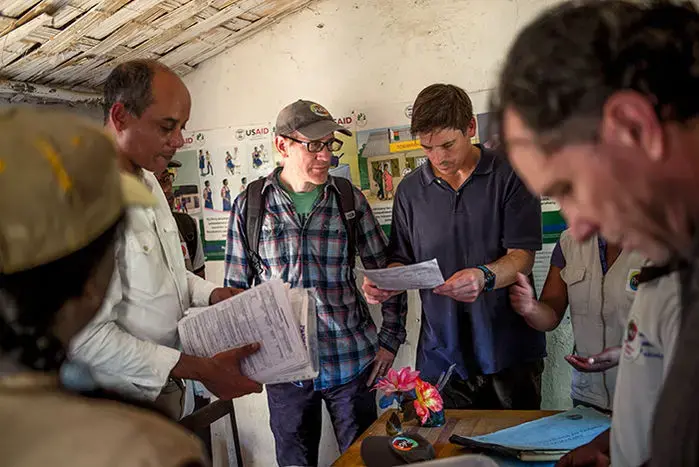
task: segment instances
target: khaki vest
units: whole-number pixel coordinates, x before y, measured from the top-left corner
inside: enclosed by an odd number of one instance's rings
[[[576,350],[579,355],[586,356],[597,354],[606,348],[621,345],[626,322],[637,288],[636,276],[644,263],[644,258],[636,252],[623,251],[603,276],[598,245],[598,239],[596,235],[584,242],[578,243],[565,231],[561,237],[560,243],[567,265],[561,272],[561,277],[566,284]],[[588,403],[611,411],[617,372],[614,368],[603,373],[583,373],[573,370],[571,398]]]
[[[59,389],[57,376],[37,373],[24,373],[0,377],[0,418],[3,422],[3,431],[0,437],[0,465],[18,467],[36,467],[40,466],[63,467],[180,467],[184,465],[209,465],[201,443],[195,436],[164,417],[148,411],[110,401],[89,399],[71,394]]]

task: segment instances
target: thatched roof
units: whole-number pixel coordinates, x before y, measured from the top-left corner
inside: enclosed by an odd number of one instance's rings
[[[0,95],[28,96],[76,101],[93,99],[109,72],[118,63],[137,58],[157,59],[174,69],[180,76],[189,73],[200,63],[228,49],[244,39],[268,26],[280,18],[305,6],[314,0],[0,0]]]

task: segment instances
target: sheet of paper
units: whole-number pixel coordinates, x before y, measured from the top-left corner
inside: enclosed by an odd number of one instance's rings
[[[521,450],[571,450],[585,444],[610,427],[610,417],[590,408],[578,407],[571,410],[482,436],[467,437],[472,440],[499,445]]]
[[[317,337],[317,318],[315,304],[315,300],[311,295],[311,290],[301,289],[289,289],[289,296],[293,310],[299,321],[299,327],[303,341],[309,356],[310,364],[304,366],[297,370],[292,370],[276,376],[271,376],[267,378],[266,384],[270,384],[315,379],[319,373],[319,355]]]
[[[441,285],[445,282],[436,259],[431,260],[411,265],[390,268],[369,270],[358,268],[361,272],[379,288],[385,290],[401,290],[432,289]]]
[[[313,367],[305,342],[302,337],[299,319],[299,312],[295,312],[291,304],[290,293],[281,280],[273,280],[210,307],[190,310],[178,325],[182,345],[185,352],[198,356],[212,356],[220,352],[254,342],[260,342],[261,350],[242,361],[242,370],[244,374],[261,383],[275,382],[285,379],[284,375]]]

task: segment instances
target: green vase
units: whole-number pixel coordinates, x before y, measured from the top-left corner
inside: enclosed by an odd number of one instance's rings
[[[445,415],[443,410],[436,412],[430,410],[430,414],[428,419],[423,423],[419,423],[424,427],[442,427],[445,423]]]

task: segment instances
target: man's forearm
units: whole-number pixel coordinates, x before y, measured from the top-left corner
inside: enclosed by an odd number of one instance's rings
[[[496,277],[495,289],[507,287],[516,282],[517,273],[521,273],[528,276],[531,273],[534,262],[535,252],[528,250],[512,249],[504,256],[492,263],[485,265],[494,273]]]
[[[387,349],[396,354],[399,347],[405,340],[406,334],[407,300],[407,293],[404,292],[399,295],[393,297],[389,299],[382,304],[382,311],[383,321],[379,337],[380,344]]]
[[[523,316],[526,322],[533,328],[540,331],[545,332],[551,331],[557,327],[562,319],[562,315],[560,315],[549,305],[540,301],[536,303],[534,312]]]

